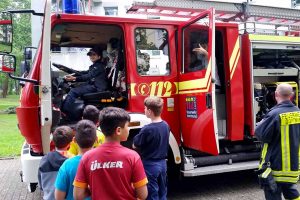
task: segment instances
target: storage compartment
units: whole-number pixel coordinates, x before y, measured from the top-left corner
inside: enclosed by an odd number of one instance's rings
[[[300,62],[300,50],[296,50],[295,48],[291,48],[288,46],[280,45],[277,47],[282,49],[269,49],[266,43],[266,49],[261,48],[253,49],[252,55],[253,55],[252,65],[253,67],[252,73],[253,77],[253,102],[252,106],[254,115],[253,118],[255,123],[259,122],[264,116],[272,107],[276,105],[275,92],[277,85],[283,82],[286,82],[292,85],[295,94],[292,100],[298,106],[298,93]]]
[[[273,83],[254,83],[254,110],[256,121],[257,122],[259,122],[270,109],[277,104],[275,97],[275,92],[277,85],[278,85],[283,82],[275,82]],[[290,84],[293,88],[294,94],[298,94],[298,84],[295,82],[284,82]],[[298,102],[298,95],[294,95],[291,100],[295,105],[299,105]]]

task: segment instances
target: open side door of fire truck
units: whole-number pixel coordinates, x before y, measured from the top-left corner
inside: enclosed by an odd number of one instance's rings
[[[179,26],[178,35],[178,64],[181,68],[181,73],[179,76],[178,90],[180,105],[185,105],[180,107],[180,116],[183,144],[199,151],[215,155],[219,153],[218,135],[216,127],[215,93],[215,84],[216,80],[215,71],[215,36],[214,9],[212,8],[205,11],[183,23]]]

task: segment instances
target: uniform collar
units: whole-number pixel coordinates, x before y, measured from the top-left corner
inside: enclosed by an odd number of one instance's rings
[[[278,106],[294,106],[294,104],[289,100],[287,100],[282,102],[278,104],[276,105]]]

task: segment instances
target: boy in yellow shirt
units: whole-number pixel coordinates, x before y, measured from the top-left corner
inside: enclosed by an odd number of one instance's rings
[[[97,128],[97,133],[96,131],[97,137],[97,139],[93,146],[93,148],[97,147],[105,142],[105,138],[104,134],[100,131],[99,126],[99,111],[95,106],[91,105],[87,105],[84,110],[83,113],[83,117],[81,118],[92,121],[96,126]],[[73,156],[78,155],[79,151],[79,147],[77,143],[73,141],[70,143],[70,147],[68,151],[69,153],[75,155]]]

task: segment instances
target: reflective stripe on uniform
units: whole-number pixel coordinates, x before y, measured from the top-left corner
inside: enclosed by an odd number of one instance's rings
[[[274,178],[277,182],[284,182],[297,183],[299,179],[299,174],[300,172],[298,171],[278,171],[272,170],[272,174]]]
[[[280,118],[281,120],[280,122],[281,126],[296,124],[300,124],[300,112],[286,112],[288,113],[284,113],[280,114]]]
[[[285,113],[279,114],[280,118],[280,124],[281,144],[281,152],[282,166],[282,170],[278,171],[272,170],[272,175],[273,173],[274,179],[278,182],[285,182],[296,183],[299,179],[299,170],[297,171],[291,171],[291,165],[290,144],[290,129],[289,131],[290,125],[291,125],[300,123],[300,112],[287,112],[289,113]],[[300,154],[300,149],[298,154],[299,156]],[[300,167],[300,162],[299,165]]]
[[[263,173],[261,176],[263,178],[267,178],[267,177],[271,172],[272,171],[271,168],[268,167]]]
[[[284,182],[293,183],[297,183],[298,179],[298,177],[293,177],[295,178],[291,177],[279,177],[273,176],[276,182]]]
[[[300,197],[296,197],[298,198],[290,199],[291,200],[300,200]],[[288,199],[287,198],[287,200],[288,200]]]
[[[282,170],[285,171],[290,171],[290,154],[289,131],[289,125],[285,125],[281,126],[281,149],[282,157],[281,155],[282,161]]]
[[[300,174],[300,172],[298,171],[279,171],[273,170],[272,173],[273,171],[273,175],[278,176],[299,176]]]
[[[299,124],[300,122],[300,112],[286,112],[288,113],[283,113],[279,115],[280,117],[280,121],[281,139],[281,143],[282,163],[282,171],[290,171],[291,167],[290,166],[291,161],[290,154],[290,143],[289,130],[289,126],[293,124]]]
[[[261,155],[261,161],[259,165],[259,169],[261,169],[263,164],[265,163],[265,159],[268,147],[268,143],[264,143],[263,149]]]
[[[300,146],[299,145],[298,158],[300,158]],[[299,164],[298,169],[300,169],[300,159],[298,161]]]

